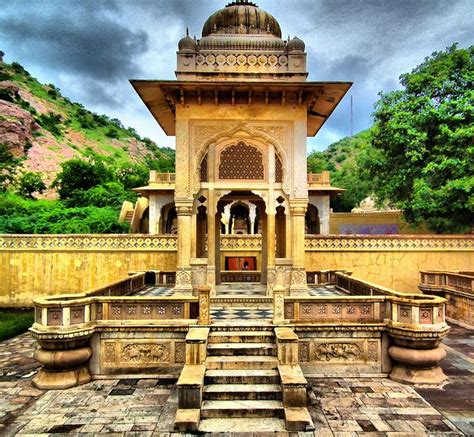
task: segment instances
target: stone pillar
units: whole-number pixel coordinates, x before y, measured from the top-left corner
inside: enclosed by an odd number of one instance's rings
[[[175,289],[178,294],[192,295],[192,279],[190,262],[191,258],[191,253],[192,205],[192,201],[187,200],[183,201],[175,200],[178,223],[178,236],[177,259],[176,284]]]
[[[267,237],[266,242],[267,250],[266,255],[267,253],[267,294],[271,296],[273,291],[273,288],[275,284],[275,270],[276,248],[275,220],[275,212],[269,208],[268,209],[266,227]]]
[[[299,199],[297,200],[293,200],[290,205],[292,230],[292,246],[291,250],[293,263],[291,278],[290,295],[307,294],[308,290],[306,281],[305,260],[305,215],[308,203],[307,199]]]
[[[219,239],[217,232],[221,230],[216,228],[216,212],[217,202],[215,192],[213,189],[209,189],[208,193],[207,226],[208,250],[207,248],[208,260],[208,266],[207,285],[210,287],[212,294],[215,294],[216,276],[216,245]]]
[[[250,230],[250,234],[255,234],[255,229],[254,231],[256,216],[256,205],[249,203],[249,216],[251,228]]]

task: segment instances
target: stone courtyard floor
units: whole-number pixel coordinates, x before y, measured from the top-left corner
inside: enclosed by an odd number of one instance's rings
[[[44,391],[35,389],[31,381],[38,366],[31,356],[36,344],[27,333],[13,339],[0,343],[0,435],[93,435],[105,433],[109,435],[164,436],[181,435],[173,432],[173,421],[177,406],[177,393],[172,380],[147,379],[97,380],[83,386],[63,391]],[[474,435],[474,331],[454,326],[445,342],[448,356],[442,365],[450,381],[441,388],[414,388],[383,378],[307,378],[311,386],[309,392],[310,410],[316,429],[314,433],[299,433],[299,435],[334,436],[381,436]],[[248,431],[252,426],[243,426],[237,431]],[[285,431],[270,435],[288,435]]]

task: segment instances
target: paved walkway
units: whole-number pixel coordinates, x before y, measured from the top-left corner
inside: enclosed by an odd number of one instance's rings
[[[77,388],[61,391],[42,391],[34,388],[30,381],[38,365],[31,357],[35,342],[25,334],[0,344],[0,435],[94,435],[99,434],[136,436],[161,435],[180,435],[172,431],[173,421],[177,405],[177,394],[173,381],[149,379],[98,380]],[[474,371],[472,343],[474,339],[474,332],[455,327],[446,341],[448,357],[443,366],[451,381],[442,388],[417,389],[397,383],[385,378],[310,378],[310,405],[309,409],[316,427],[315,433],[300,433],[300,435],[335,436],[419,436],[474,435],[474,384],[472,375]]]

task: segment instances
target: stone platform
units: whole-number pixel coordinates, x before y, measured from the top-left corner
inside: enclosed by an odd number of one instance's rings
[[[52,434],[94,435],[98,434],[121,435],[181,435],[172,430],[178,400],[175,380],[130,378],[99,380],[72,389],[47,392],[33,388],[31,380],[39,364],[31,358],[35,342],[26,334],[0,344],[0,435],[39,435]],[[441,366],[450,379],[442,388],[414,388],[383,378],[309,378],[309,409],[316,431],[304,435],[331,436],[383,436],[474,435],[474,394],[472,346],[474,331],[454,326],[445,342],[448,355]],[[217,418],[202,423],[201,432],[276,432],[280,435],[286,435],[281,420],[243,419],[229,419],[226,423]]]

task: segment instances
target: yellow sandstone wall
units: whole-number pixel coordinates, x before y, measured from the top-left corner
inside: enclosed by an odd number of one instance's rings
[[[0,270],[1,274],[0,291],[0,307],[17,306],[31,306],[34,298],[45,295],[82,292],[88,289],[104,285],[126,276],[129,271],[150,269],[165,271],[176,271],[176,237],[129,235],[91,236],[14,236],[0,235]]]
[[[31,306],[32,299],[41,295],[80,292],[109,283],[126,275],[129,271],[149,269],[167,271],[176,271],[176,236],[144,235],[18,236],[0,235],[0,306]],[[353,271],[354,276],[400,291],[417,292],[420,270],[449,270],[474,271],[474,236],[406,236],[379,237],[325,236],[306,238],[306,269],[310,271],[336,269],[345,269]]]
[[[474,236],[399,235],[382,237],[358,236],[334,236],[306,238],[306,271],[313,271],[335,269],[346,269],[352,271],[355,277],[402,292],[418,292],[419,270],[474,270]]]

